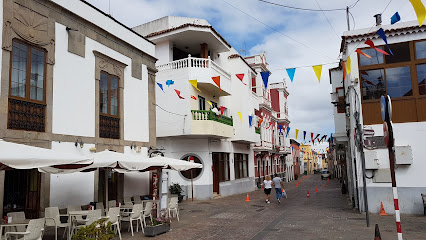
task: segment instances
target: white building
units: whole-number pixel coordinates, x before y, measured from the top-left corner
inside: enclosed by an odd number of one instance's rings
[[[336,131],[334,135],[336,142],[336,159],[346,158],[349,191],[355,205],[364,211],[363,184],[361,161],[361,150],[365,152],[366,171],[365,171],[369,211],[376,213],[380,211],[380,203],[383,202],[386,212],[394,213],[394,205],[392,192],[388,151],[384,143],[383,123],[380,107],[380,96],[384,94],[390,95],[392,103],[392,118],[394,130],[396,161],[395,173],[401,213],[423,214],[423,206],[420,194],[426,192],[426,162],[424,158],[426,151],[424,137],[426,133],[426,82],[426,40],[425,26],[418,27],[418,22],[407,22],[391,25],[377,26],[370,29],[361,29],[345,32],[343,37],[341,50],[344,60],[350,57],[351,61],[350,65],[351,71],[344,81],[341,67],[329,70],[333,87],[333,101],[336,105],[334,115]],[[359,131],[355,130],[358,121],[362,129],[372,129],[375,133],[374,137],[366,138],[370,142],[364,148],[358,148],[355,143],[354,136],[360,136]],[[394,55],[386,56],[367,46],[363,43],[369,39],[382,50],[389,51],[384,42],[376,33],[379,28],[383,28],[390,48]],[[358,47],[364,53],[370,55],[372,59],[354,52]]]
[[[77,154],[89,155],[93,152],[107,149],[146,156],[149,147],[155,147],[155,78],[155,45],[116,20],[85,2],[76,0],[28,1],[0,0],[1,57],[0,106],[0,139]],[[62,175],[41,174],[35,170],[0,170],[0,202],[2,215],[12,211],[26,211],[27,217],[36,218],[49,206],[65,207],[69,205],[84,205],[94,201],[104,201],[105,174],[107,174],[109,189],[109,199],[123,200],[123,196],[149,195],[149,172],[136,175],[112,173],[103,171]]]
[[[194,161],[203,164],[203,168],[192,172],[178,172],[170,171],[163,174],[163,181],[167,180],[169,184],[177,182],[184,186],[186,196],[192,197],[191,178],[193,179],[193,191],[195,199],[212,199],[215,193],[223,196],[252,191],[254,190],[254,158],[252,145],[259,141],[259,135],[255,133],[254,119],[251,127],[249,123],[249,116],[253,116],[255,110],[259,108],[258,98],[251,90],[251,79],[256,77],[256,73],[247,63],[215,29],[206,20],[168,16],[136,27],[133,29],[156,44],[155,52],[158,59],[156,81],[163,85],[163,91],[160,87],[156,87],[157,121],[157,145],[163,147],[165,156],[186,160],[194,159]],[[197,80],[197,88],[190,84],[189,80]],[[235,74],[245,74],[242,82]],[[213,81],[213,77],[220,77],[220,83]],[[165,84],[169,80],[173,81],[172,85]],[[180,98],[175,90],[180,91]],[[223,111],[223,116],[221,116],[221,106]]]

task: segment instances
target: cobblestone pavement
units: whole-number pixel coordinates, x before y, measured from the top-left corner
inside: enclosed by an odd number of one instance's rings
[[[174,220],[171,225],[172,229],[170,232],[156,236],[155,239],[163,240],[180,239],[233,239],[251,239],[256,240],[265,239],[343,239],[347,240],[358,239],[374,239],[374,224],[379,224],[382,239],[396,239],[395,216],[380,217],[376,214],[370,214],[370,227],[366,228],[365,215],[352,208],[347,195],[342,195],[339,180],[330,180],[329,186],[321,187],[327,182],[320,179],[320,175],[311,175],[296,189],[296,182],[285,183],[288,199],[283,199],[279,205],[275,198],[275,192],[271,196],[271,204],[266,204],[262,190],[249,193],[251,202],[245,202],[246,194],[241,194],[208,201],[184,201],[180,206],[180,222]],[[403,236],[405,240],[426,239],[426,216],[402,215],[402,224]],[[127,231],[127,224],[123,223],[122,232],[123,239],[142,239],[147,238],[140,232],[133,237]],[[310,193],[310,198],[305,197],[308,189]],[[318,187],[319,192],[315,193],[315,187]]]

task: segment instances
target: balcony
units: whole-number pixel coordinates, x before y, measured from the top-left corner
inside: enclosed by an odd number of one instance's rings
[[[209,58],[195,58],[188,54],[188,58],[178,60],[161,65],[157,66],[158,74],[161,74],[163,79],[185,79],[189,80],[196,79],[198,83],[198,88],[202,91],[208,92],[215,96],[227,96],[231,94],[231,74],[229,73]],[[212,79],[212,77],[216,77],[216,76],[220,76],[220,89]]]
[[[273,144],[269,142],[262,140],[261,139],[260,144],[256,144],[254,147],[254,150],[257,151],[272,151],[273,149]]]
[[[231,117],[223,116],[221,117],[215,114],[214,112],[206,110],[191,110],[192,117],[191,122],[191,134],[195,135],[214,136],[221,138],[229,138],[233,137],[233,120]]]

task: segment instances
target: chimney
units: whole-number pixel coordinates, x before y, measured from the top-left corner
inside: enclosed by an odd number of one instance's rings
[[[376,20],[376,26],[380,26],[382,22],[381,15],[382,14],[378,14],[374,15],[374,16]]]

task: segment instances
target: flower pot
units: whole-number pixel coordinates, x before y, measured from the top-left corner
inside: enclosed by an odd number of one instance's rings
[[[144,228],[144,232],[146,236],[150,237],[154,237],[155,236],[166,232],[170,230],[170,224],[164,223],[162,224],[161,224],[153,226],[147,226]]]

